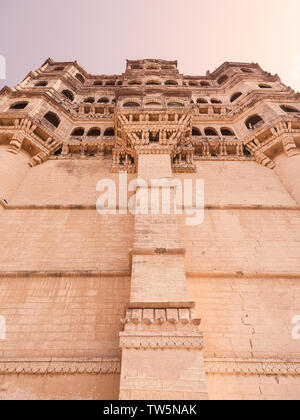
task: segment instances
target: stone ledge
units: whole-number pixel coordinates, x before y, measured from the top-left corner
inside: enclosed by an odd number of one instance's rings
[[[205,366],[207,374],[220,374],[243,375],[254,375],[277,376],[300,376],[300,360],[292,361],[271,360],[243,359],[205,359]]]
[[[32,360],[28,359],[14,359],[0,360],[0,375],[11,374],[87,374],[105,374],[120,373],[120,359],[115,358],[79,359],[73,359],[61,358],[55,359],[36,359]]]
[[[148,350],[163,349],[185,349],[202,350],[204,342],[203,338],[203,334],[199,332],[195,333],[154,333],[144,332],[140,333],[130,332],[120,332],[120,349],[144,349]]]
[[[71,271],[65,270],[67,271],[0,271],[0,278],[36,278],[45,277],[49,278],[54,277],[58,278],[65,277],[69,277],[73,278],[80,277],[94,277],[98,278],[105,277],[131,277],[131,273],[130,270],[115,271],[111,270],[99,271],[87,270],[83,270]]]

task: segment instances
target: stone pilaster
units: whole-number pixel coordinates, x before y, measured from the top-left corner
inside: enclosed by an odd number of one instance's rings
[[[174,211],[164,215],[162,209],[156,214],[151,214],[153,209],[148,203],[148,214],[136,214],[135,219],[134,246],[132,257],[131,301],[128,306],[124,320],[124,330],[120,335],[120,345],[122,352],[120,400],[153,399],[178,399],[183,400],[208,398],[202,350],[203,344],[203,337],[199,329],[200,320],[193,319],[193,303],[188,301],[184,263],[185,250],[181,248],[178,229],[177,217]],[[166,179],[172,184],[171,160],[169,154],[139,154],[138,171],[139,178],[146,182],[141,191],[149,197],[160,187],[151,184],[151,179]],[[174,204],[174,188],[170,188],[171,203]]]

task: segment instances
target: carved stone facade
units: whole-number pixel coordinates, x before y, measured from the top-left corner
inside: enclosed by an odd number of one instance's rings
[[[30,72],[16,88],[4,87],[0,93],[0,315],[5,321],[5,338],[0,340],[0,399],[68,399],[249,399],[300,399],[300,341],[295,338],[295,319],[300,319],[300,153],[300,96],[281,82],[279,76],[265,72],[258,64],[226,63],[204,76],[186,76],[179,72],[176,61],[152,60],[128,60],[124,74],[111,76],[89,74],[76,62],[57,63],[49,59],[36,71]],[[98,182],[103,179],[114,181],[118,190],[119,173],[126,174],[128,184],[137,177],[147,182],[140,188],[149,196],[162,188],[151,183],[152,177],[169,180],[171,202],[175,202],[176,181],[205,179],[205,218],[201,226],[188,226],[182,213],[139,213],[99,214],[96,210]]]

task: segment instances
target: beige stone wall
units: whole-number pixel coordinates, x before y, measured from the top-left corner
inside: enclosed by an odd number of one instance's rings
[[[57,357],[62,358],[78,358],[115,357],[119,356],[119,332],[121,328],[120,320],[124,313],[124,305],[129,299],[130,278],[126,277],[86,276],[78,277],[37,275],[33,277],[27,276],[20,278],[0,278],[0,314],[6,317],[7,330],[6,341],[0,340],[0,353],[2,359],[15,358],[25,358],[32,359]]]
[[[47,400],[117,400],[119,392],[119,375],[115,374],[101,374],[96,375],[80,374],[40,375],[36,374],[30,375],[15,374],[13,375],[0,375],[0,400]]]

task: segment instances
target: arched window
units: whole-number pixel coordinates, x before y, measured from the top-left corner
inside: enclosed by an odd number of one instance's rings
[[[179,84],[175,81],[173,80],[167,80],[165,83],[166,86],[175,86]]]
[[[218,134],[216,130],[212,128],[206,128],[205,131],[205,135],[208,136],[218,136]]]
[[[52,112],[48,112],[48,113],[44,115],[44,119],[48,121],[50,123],[56,128],[59,126],[60,122],[60,120],[56,114]]]
[[[207,104],[208,103],[206,99],[202,98],[198,98],[197,101],[198,104]]]
[[[95,102],[95,98],[91,97],[87,97],[89,98],[85,98],[83,102],[86,103],[94,104],[93,103]]]
[[[79,73],[77,73],[75,77],[76,77],[77,81],[78,79],[83,85],[85,81],[85,80],[83,76]]]
[[[84,134],[84,130],[85,132],[84,128],[75,128],[72,133],[71,136],[82,137]]]
[[[98,100],[98,103],[102,103],[105,104],[109,103],[109,99],[105,97],[101,98]]]
[[[224,75],[220,77],[217,82],[218,82],[219,85],[221,85],[227,81],[228,80],[228,76],[226,75]]]
[[[169,104],[168,102],[168,107],[184,107],[184,104],[183,104],[179,102],[170,102]]]
[[[10,107],[10,109],[17,110],[22,110],[26,108],[28,104],[28,102],[17,102],[19,103],[12,104]]]
[[[101,130],[98,128],[92,128],[88,131],[87,136],[92,137],[99,137],[101,134]]]
[[[112,104],[115,104],[116,103],[116,99],[114,97],[111,101]]]
[[[273,87],[267,84],[259,84],[259,88],[264,89],[270,89]]]
[[[199,128],[195,127],[193,127],[192,130],[192,136],[201,136],[201,132]]]
[[[140,104],[136,102],[127,102],[123,104],[123,107],[140,107]]]
[[[194,81],[190,81],[189,84],[190,87],[194,87],[198,86],[198,83]]]
[[[220,104],[223,103],[219,100],[215,98],[212,98],[211,101],[212,104]]]
[[[235,136],[234,132],[231,129],[227,128],[221,128],[221,132],[222,136]]]
[[[37,87],[44,87],[48,85],[48,82],[44,81],[41,81],[37,83],[34,85]]]
[[[104,136],[109,136],[113,137],[115,135],[115,131],[114,128],[109,128],[105,130]]]
[[[68,90],[63,90],[62,93],[66,98],[72,102],[73,102],[74,98],[74,96],[72,92]]]
[[[254,115],[250,117],[249,117],[245,123],[246,127],[249,129],[253,129],[259,125],[264,122],[262,118],[258,115]]]
[[[294,107],[286,105],[281,105],[280,107],[284,112],[289,113],[299,113],[300,111]]]
[[[101,81],[95,81],[94,84],[94,86],[103,86],[103,82]]]
[[[137,64],[133,64],[131,67],[131,69],[136,70],[142,70],[143,68],[141,65]]]
[[[133,80],[135,81],[129,81],[128,85],[133,86],[137,85],[141,85],[142,83],[139,81]]]
[[[232,103],[237,100],[241,95],[242,97],[242,92],[238,92],[234,94],[233,94],[230,99],[231,104]]]
[[[241,71],[245,73],[252,73],[252,70],[251,70],[247,68],[242,68]]]
[[[146,85],[151,86],[161,85],[160,81],[154,80],[149,80],[151,81],[147,81],[146,84]]]
[[[209,87],[210,86],[209,82],[203,81],[201,81],[200,84],[200,86],[205,87]]]

